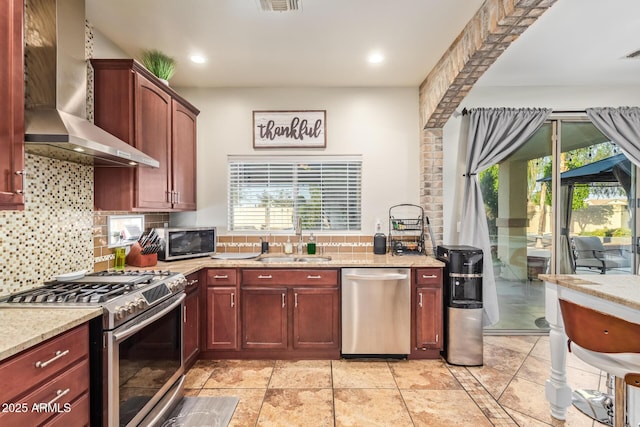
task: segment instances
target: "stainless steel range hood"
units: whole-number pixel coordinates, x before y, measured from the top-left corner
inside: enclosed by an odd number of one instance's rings
[[[87,64],[85,57],[85,0],[27,0],[25,10],[25,94],[25,150],[30,153],[96,166],[141,166],[158,167],[160,162],[86,120]]]

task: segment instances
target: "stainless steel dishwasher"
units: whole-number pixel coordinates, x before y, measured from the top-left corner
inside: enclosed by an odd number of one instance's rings
[[[386,356],[401,357],[410,353],[410,325],[411,299],[410,268],[343,268],[342,273],[342,354],[347,357],[370,356],[382,357]]]

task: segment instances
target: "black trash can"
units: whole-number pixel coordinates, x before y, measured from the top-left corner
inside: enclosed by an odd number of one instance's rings
[[[437,246],[437,258],[445,263],[444,276],[444,356],[447,362],[451,364],[465,366],[479,366],[483,364],[483,328],[482,324],[483,314],[482,289],[483,253],[481,249],[469,246],[460,245],[456,246]]]

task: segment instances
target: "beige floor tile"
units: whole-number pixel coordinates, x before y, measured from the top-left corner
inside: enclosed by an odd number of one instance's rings
[[[222,360],[216,362],[211,375],[203,387],[207,388],[266,388],[273,371],[274,361],[252,360]]]
[[[508,408],[505,408],[506,412],[509,414],[519,427],[547,427],[550,425],[546,423],[516,411]]]
[[[262,427],[279,426],[299,426],[330,427],[334,426],[333,405],[333,396],[332,389],[271,389],[267,390],[256,426]]]
[[[395,389],[336,389],[334,391],[335,421],[335,427],[350,426],[385,427],[389,426],[400,427],[413,425],[410,417],[399,390]]]
[[[499,403],[505,408],[511,409],[548,424],[569,427],[580,427],[591,426],[592,423],[590,419],[580,413],[572,407],[569,408],[566,422],[564,424],[550,416],[549,405],[545,397],[544,386],[521,378],[514,378],[502,397],[499,399]]]
[[[464,390],[402,390],[401,392],[415,426],[431,426],[435,427],[446,426],[470,426],[479,427],[492,425],[475,403]]]
[[[402,360],[395,362],[389,362],[389,367],[399,389],[422,389],[441,390],[446,389],[450,390],[461,389],[462,387],[447,368],[446,364],[440,360]]]
[[[256,425],[265,394],[266,389],[201,389],[199,396],[219,397],[222,396],[231,396],[239,398],[239,402],[237,406],[230,422],[229,427],[243,427]]]
[[[535,356],[541,358],[545,360],[550,360],[550,353],[549,336],[540,336],[536,344],[531,351],[530,355]]]
[[[331,367],[331,361],[327,360],[316,361],[312,360],[303,360],[299,361],[276,361],[273,373],[268,386],[270,388],[332,388]]]
[[[513,377],[512,375],[496,369],[486,366],[480,367],[467,367],[468,371],[474,376],[495,399],[498,399],[504,391]]]
[[[519,352],[529,354],[537,342],[540,337],[538,336],[484,336],[484,343],[505,348]]]
[[[333,388],[396,388],[396,384],[386,361],[339,360],[337,361],[332,361]]]
[[[443,361],[439,360],[405,360],[389,362],[389,366],[396,383],[400,389],[460,389],[461,386],[448,369]]]
[[[498,346],[490,344],[485,344],[484,347],[483,358],[484,366],[492,368],[511,375],[514,375],[520,367],[525,359],[527,354],[508,349],[502,346]]]
[[[185,382],[185,389],[198,389],[203,387],[206,382],[209,378],[215,367],[217,361],[207,360],[197,360],[194,364],[188,371],[186,375]]]

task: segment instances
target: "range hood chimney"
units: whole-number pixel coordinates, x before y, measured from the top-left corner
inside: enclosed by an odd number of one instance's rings
[[[159,162],[90,122],[86,118],[87,62],[85,58],[85,0],[27,0],[25,10],[25,94],[25,151],[42,156],[98,166],[140,166],[159,167]]]

